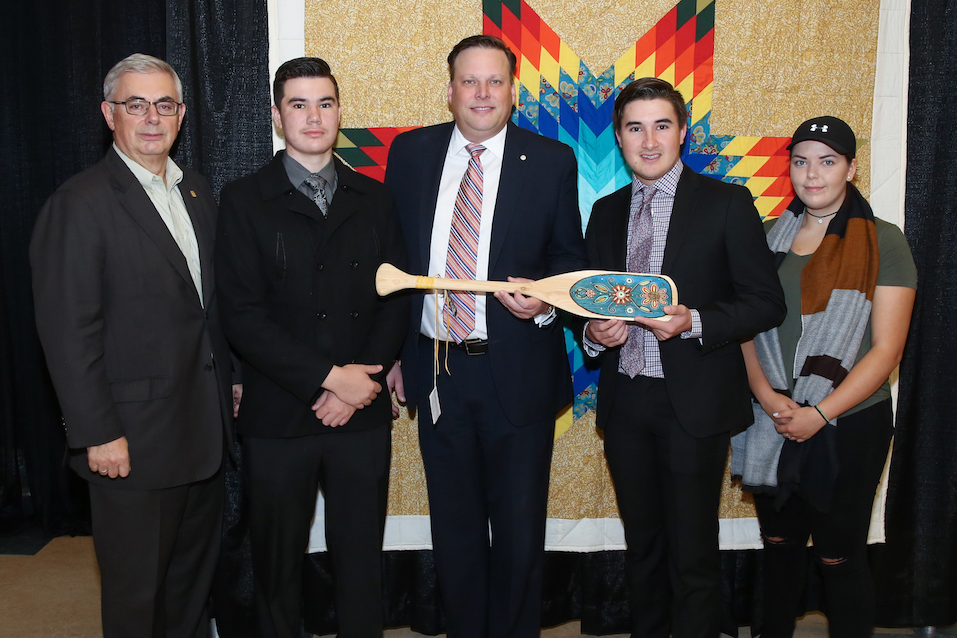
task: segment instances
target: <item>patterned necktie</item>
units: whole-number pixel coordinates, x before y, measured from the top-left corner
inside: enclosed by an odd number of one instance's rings
[[[480,156],[487,148],[479,144],[469,144],[465,147],[471,155],[467,170],[461,182],[454,205],[445,273],[446,278],[469,279],[475,280],[482,205],[483,179],[483,169]],[[476,299],[475,293],[451,293],[442,312],[449,336],[457,343],[463,342],[475,328]]]
[[[326,180],[317,173],[311,173],[304,181],[313,189],[314,193],[312,198],[320,210],[324,217],[328,217],[328,212],[329,204],[326,198],[325,192],[325,188],[327,184]]]
[[[631,212],[629,222],[627,252],[627,267],[630,272],[643,273],[649,271],[654,228],[651,210],[651,201],[656,192],[655,188],[644,186],[640,192],[641,198],[635,193],[631,202]],[[621,350],[621,367],[632,379],[644,369],[644,340],[646,329],[636,325],[630,325],[628,338]]]

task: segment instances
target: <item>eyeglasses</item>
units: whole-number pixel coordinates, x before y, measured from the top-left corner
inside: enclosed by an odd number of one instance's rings
[[[148,112],[151,105],[154,105],[158,114],[162,116],[172,116],[177,114],[182,103],[178,103],[171,100],[163,100],[152,102],[142,99],[132,99],[124,101],[110,101],[111,104],[117,105],[124,104],[127,113],[133,116],[140,116],[144,115]]]

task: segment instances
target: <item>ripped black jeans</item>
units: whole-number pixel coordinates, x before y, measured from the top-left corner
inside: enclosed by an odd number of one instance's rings
[[[828,513],[821,513],[799,496],[792,496],[779,512],[775,510],[773,496],[755,494],[754,499],[764,541],[763,574],[763,620],[761,627],[761,638],[790,638],[794,632],[798,604],[805,585],[809,552],[820,562],[825,588],[826,611],[831,636],[835,638],[871,637],[875,613],[874,587],[867,558],[866,540],[873,500],[893,432],[891,401],[887,400],[837,421],[837,451],[840,467],[834,488],[832,507]],[[806,547],[809,536],[813,539],[813,548]]]

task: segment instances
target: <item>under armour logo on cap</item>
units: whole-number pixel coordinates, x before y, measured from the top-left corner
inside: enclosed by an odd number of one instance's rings
[[[856,154],[856,137],[848,124],[839,118],[831,116],[818,116],[802,123],[794,133],[787,149],[791,150],[799,143],[810,140],[817,141],[825,144],[846,157],[853,158]]]

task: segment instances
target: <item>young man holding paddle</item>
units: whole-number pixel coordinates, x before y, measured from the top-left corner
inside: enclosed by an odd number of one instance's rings
[[[634,176],[633,183],[595,203],[585,236],[591,268],[669,274],[679,290],[680,305],[664,308],[673,317],[668,323],[638,318],[639,326],[615,320],[590,320],[584,329],[586,353],[601,358],[597,411],[598,426],[605,431],[605,451],[615,486],[627,544],[626,565],[635,638],[717,638],[721,613],[721,590],[717,512],[731,429],[740,430],[752,423],[748,383],[739,341],[780,324],[785,314],[784,298],[757,213],[748,190],[695,174],[679,160],[686,132],[687,111],[684,99],[668,82],[646,77],[625,87],[617,98],[613,114],[616,137]]]

